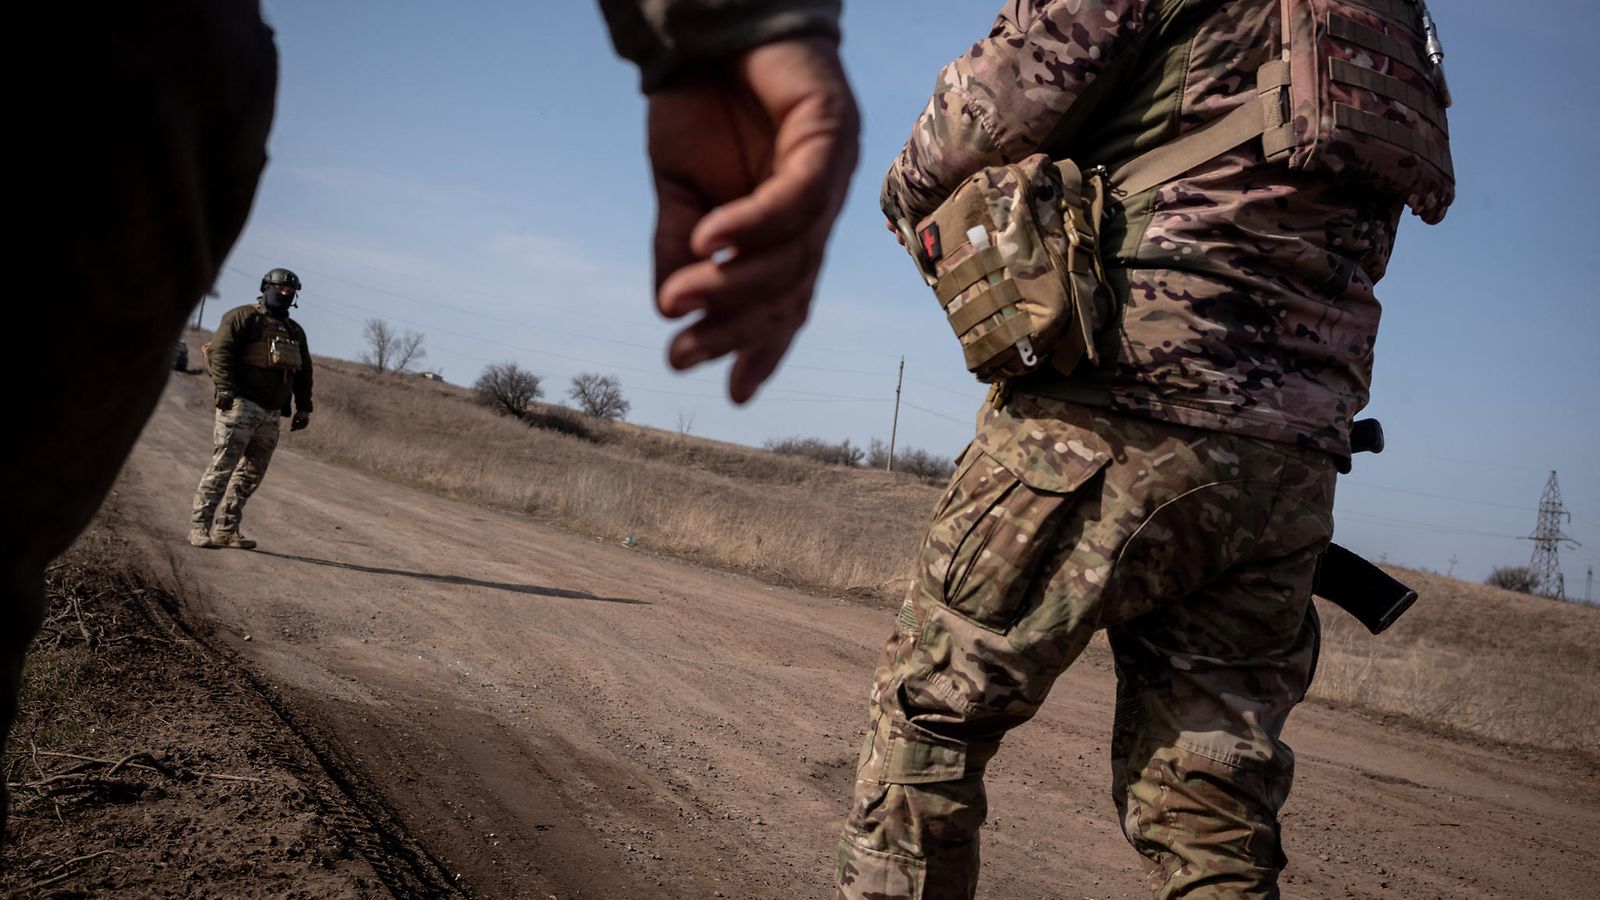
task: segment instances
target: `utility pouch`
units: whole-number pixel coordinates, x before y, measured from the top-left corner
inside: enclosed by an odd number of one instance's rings
[[[1404,201],[1425,223],[1438,223],[1455,197],[1455,185],[1445,110],[1451,104],[1442,68],[1443,52],[1430,14],[1419,0],[1281,0],[1283,56],[1258,70],[1258,88],[1266,118],[1262,146],[1268,160],[1366,186]]]
[[[1075,163],[1035,154],[1013,164],[986,168],[966,180],[937,210],[914,226],[904,219],[896,223],[911,254],[939,302],[962,347],[966,367],[982,382],[991,383],[1032,372],[1048,362],[1068,373],[1083,360],[1095,363],[1094,330],[1109,316],[1097,246],[1106,185],[1104,170],[1081,171]]]
[[[261,336],[245,345],[242,352],[242,360],[248,365],[265,368],[296,371],[304,365],[298,341],[288,326],[274,317],[262,315]]]
[[[268,341],[267,354],[268,361],[270,367],[298,370],[302,365],[299,343],[292,338],[279,335],[275,335]]]

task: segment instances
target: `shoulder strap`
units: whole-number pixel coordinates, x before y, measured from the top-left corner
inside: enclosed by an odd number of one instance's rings
[[[1267,128],[1261,102],[1253,98],[1223,117],[1165,144],[1148,151],[1115,170],[1109,177],[1111,188],[1116,196],[1131,196],[1165,183],[1200,164],[1263,134]]]
[[[1268,144],[1288,142],[1292,144],[1293,137],[1281,110],[1280,95],[1290,82],[1290,67],[1285,54],[1258,67],[1255,95],[1223,117],[1148,151],[1116,169],[1107,178],[1114,195],[1124,197],[1140,193],[1165,183],[1203,163],[1257,137],[1268,135]],[[1288,47],[1290,4],[1284,0],[1282,7],[1283,24],[1282,47]],[[1270,158],[1274,148],[1269,145],[1266,150]]]

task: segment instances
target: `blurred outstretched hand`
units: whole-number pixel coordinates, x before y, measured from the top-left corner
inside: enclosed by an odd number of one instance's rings
[[[702,312],[697,321],[674,335],[667,357],[674,368],[685,369],[735,353],[728,390],[735,403],[745,403],[775,370],[806,318],[830,230],[843,202],[858,153],[859,115],[832,38],[808,37],[764,44],[721,63],[689,71],[648,95],[648,144],[659,206],[654,242],[657,301],[660,312],[671,319]]]

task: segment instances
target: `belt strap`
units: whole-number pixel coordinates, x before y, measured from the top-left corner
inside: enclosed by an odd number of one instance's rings
[[[1263,134],[1267,127],[1265,109],[1258,96],[1252,98],[1223,117],[1143,154],[1117,169],[1109,178],[1113,191],[1123,196],[1134,195],[1167,182],[1189,170]]]

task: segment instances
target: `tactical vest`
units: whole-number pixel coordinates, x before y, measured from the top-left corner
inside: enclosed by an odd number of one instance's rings
[[[1162,185],[1238,146],[1259,138],[1267,161],[1361,186],[1402,200],[1427,224],[1440,222],[1455,195],[1445,112],[1449,99],[1432,21],[1421,0],[1281,0],[1281,43],[1279,56],[1258,68],[1256,96],[1215,121],[1146,152],[1108,173],[1036,154],[1014,164],[984,169],[966,180],[938,209],[918,223],[896,222],[904,242],[939,301],[961,343],[967,367],[983,382],[997,382],[1034,371],[1047,362],[1068,375],[1083,361],[1096,362],[1093,335],[1107,319],[1098,252],[1101,208],[1107,197],[1127,197]]]
[[[1454,180],[1445,110],[1451,104],[1442,67],[1443,53],[1425,4],[1417,0],[1281,0],[1281,44],[1279,57],[1258,68],[1257,97],[1226,116],[1131,161],[1112,174],[1113,191],[1129,196],[1159,185],[1258,136],[1268,161],[1354,183],[1402,200],[1428,225],[1441,221],[1454,197]]]
[[[263,312],[260,316],[261,332],[258,338],[242,346],[240,358],[245,364],[263,368],[286,370],[290,372],[299,370],[303,365],[299,341],[294,334],[287,321]]]

